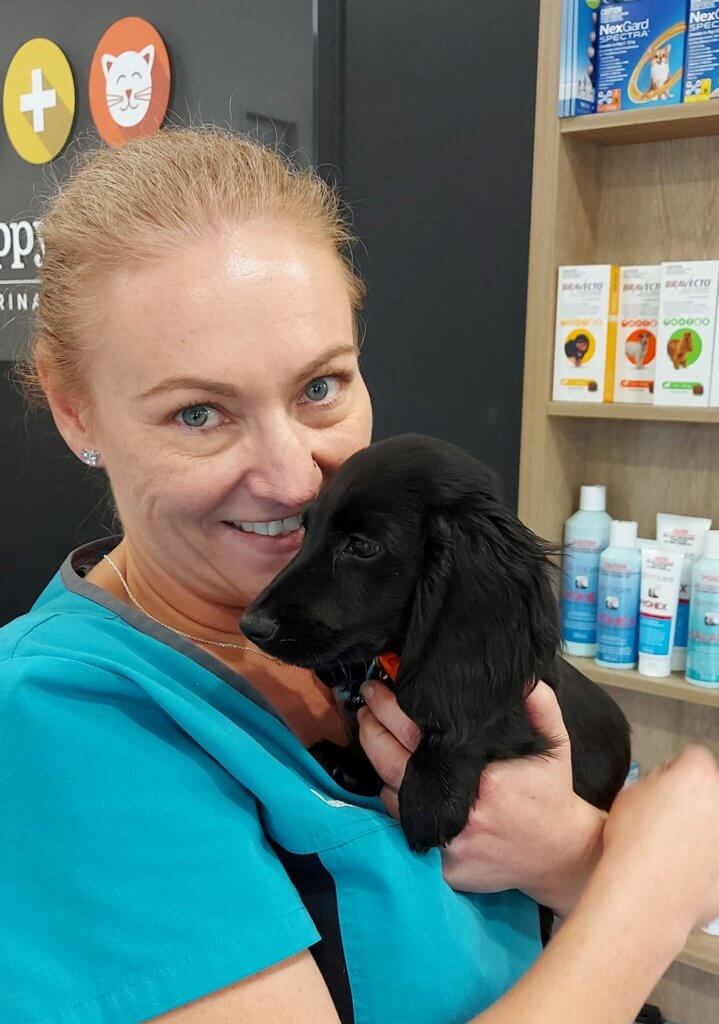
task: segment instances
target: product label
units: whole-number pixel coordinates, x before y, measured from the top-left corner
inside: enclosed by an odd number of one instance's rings
[[[600,568],[598,584],[597,617],[597,658],[608,663],[633,664],[637,659],[638,629],[638,614],[641,574],[639,568],[619,563],[606,564]]]
[[[668,105],[681,102],[686,26],[686,0],[625,0],[625,3],[603,3],[601,7],[598,40],[597,113],[621,109],[647,109],[651,104]]]
[[[562,639],[573,643],[590,644],[596,643],[597,596],[600,550],[598,542],[582,540],[569,545],[565,550],[563,565],[562,608]]]
[[[690,0],[687,32],[684,91],[684,102],[694,102],[708,100],[714,98],[719,84],[719,0]]]
[[[700,572],[693,584],[690,609],[686,674],[689,679],[707,685],[719,685],[719,574]]]
[[[719,273],[719,261],[696,261],[687,263],[667,263],[663,265],[657,345],[654,396],[655,404],[672,405],[681,404],[704,407],[709,404]]]
[[[555,332],[555,350],[553,392],[553,400],[603,402],[608,385],[610,393],[607,400],[611,400],[614,371],[613,363],[614,345],[609,345],[616,335],[616,316],[618,296],[618,268],[608,265],[584,265],[559,267]]]
[[[620,277],[614,389],[614,401],[637,403],[653,403],[653,394],[661,280],[661,265],[621,267]]]
[[[642,612],[640,616],[639,633],[639,650],[643,653],[654,655],[668,655],[671,633],[671,618],[662,618]]]

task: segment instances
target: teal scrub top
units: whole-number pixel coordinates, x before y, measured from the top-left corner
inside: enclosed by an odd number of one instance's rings
[[[106,538],[72,552],[28,613],[0,628],[0,801],[0,1021],[4,1024],[126,1024],[149,1019],[225,987],[306,949],[315,955],[344,1024],[463,1024],[492,1003],[524,973],[540,952],[537,904],[517,891],[486,895],[456,894],[442,879],[439,852],[415,855],[377,798],[353,795],[333,780],[249,682],[209,654],[82,578],[119,538]]]

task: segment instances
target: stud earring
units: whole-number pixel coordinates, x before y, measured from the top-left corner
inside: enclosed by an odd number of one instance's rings
[[[97,467],[100,452],[94,449],[82,449],[82,457],[87,464],[93,468]]]

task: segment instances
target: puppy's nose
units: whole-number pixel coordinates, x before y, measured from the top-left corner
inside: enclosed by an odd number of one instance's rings
[[[273,638],[277,633],[279,629],[279,624],[276,620],[257,612],[243,615],[240,621],[240,628],[247,638],[258,644],[265,642]]]

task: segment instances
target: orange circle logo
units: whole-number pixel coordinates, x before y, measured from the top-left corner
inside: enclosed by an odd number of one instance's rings
[[[102,138],[110,145],[120,146],[130,139],[152,134],[159,128],[165,116],[170,95],[171,75],[168,53],[161,36],[148,21],[134,16],[120,19],[109,27],[100,40],[92,59],[89,77],[89,105],[94,122]]]

